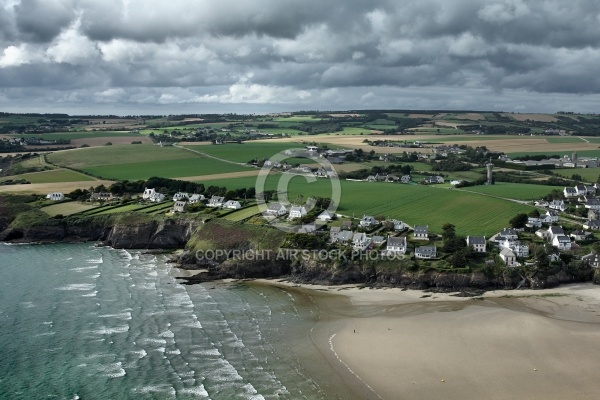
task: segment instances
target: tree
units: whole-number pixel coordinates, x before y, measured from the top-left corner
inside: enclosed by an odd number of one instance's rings
[[[443,231],[442,235],[442,239],[445,241],[455,238],[456,235],[455,230],[455,225],[454,225],[450,223],[445,223],[442,227],[442,231]]]
[[[519,228],[524,228],[527,222],[528,222],[528,218],[527,214],[523,213],[519,213],[509,221],[511,227],[518,229]]]
[[[528,215],[530,217],[534,218],[538,218],[540,215],[539,211],[536,209],[532,210]]]

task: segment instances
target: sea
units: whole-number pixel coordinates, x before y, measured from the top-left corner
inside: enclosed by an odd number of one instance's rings
[[[311,340],[311,331],[319,318],[316,306],[302,294],[276,286],[241,283],[212,283],[185,285],[177,277],[183,272],[168,263],[168,256],[143,251],[121,250],[86,244],[0,245],[0,399],[318,399],[339,398],[318,381],[325,379],[311,364],[324,364]]]

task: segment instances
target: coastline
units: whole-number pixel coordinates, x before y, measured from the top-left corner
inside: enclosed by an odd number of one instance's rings
[[[600,339],[600,293],[594,284],[575,284],[540,290],[506,290],[490,291],[477,298],[456,297],[449,293],[430,293],[416,290],[360,288],[354,284],[337,287],[313,285],[300,285],[281,281],[257,280],[258,283],[274,285],[310,296],[319,308],[321,315],[311,334],[312,341],[331,367],[346,383],[356,397],[364,399],[506,399],[510,398],[539,399],[568,398],[597,399],[596,385],[600,354],[597,344]]]

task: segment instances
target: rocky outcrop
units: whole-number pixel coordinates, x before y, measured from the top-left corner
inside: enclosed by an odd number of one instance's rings
[[[125,216],[107,217],[100,217],[51,219],[29,226],[19,226],[9,227],[0,233],[0,241],[31,243],[98,241],[115,248],[138,249],[182,249],[200,223],[194,219],[172,218],[141,219],[137,216]]]

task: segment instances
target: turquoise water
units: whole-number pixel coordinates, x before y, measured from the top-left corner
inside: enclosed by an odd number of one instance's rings
[[[294,294],[275,287],[219,284],[183,286],[175,278],[178,272],[165,262],[165,257],[142,252],[96,247],[92,244],[58,245],[2,245],[0,249],[0,399],[191,399],[200,398],[223,399],[315,399],[328,398],[300,362],[296,353],[311,348],[307,338],[317,311]]]

